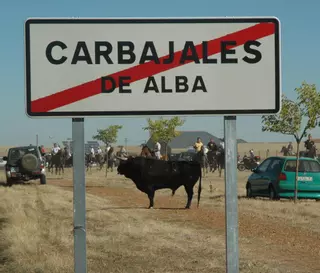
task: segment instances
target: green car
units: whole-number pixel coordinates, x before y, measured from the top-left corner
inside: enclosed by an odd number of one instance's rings
[[[246,196],[249,198],[257,196],[265,197],[269,197],[269,199],[274,200],[281,198],[293,198],[294,196],[296,169],[296,157],[269,157],[262,162],[259,166],[252,170],[253,173],[249,176],[246,185]],[[320,199],[320,164],[317,159],[303,157],[299,159],[298,188],[298,198],[303,199]]]

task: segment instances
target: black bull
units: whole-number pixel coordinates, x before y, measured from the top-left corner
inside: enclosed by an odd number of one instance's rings
[[[201,191],[201,182],[202,176],[200,163],[192,161],[191,162],[181,161],[165,161],[152,158],[147,158],[138,156],[140,157],[130,157],[125,160],[120,158],[120,163],[117,169],[119,174],[131,179],[139,190],[147,194],[150,202],[149,208],[153,208],[155,191],[161,189],[172,189],[172,197],[175,192],[180,186],[184,186],[187,194],[187,203],[185,208],[189,210],[193,196],[193,190],[194,186],[200,178],[198,190],[198,206],[199,206]]]

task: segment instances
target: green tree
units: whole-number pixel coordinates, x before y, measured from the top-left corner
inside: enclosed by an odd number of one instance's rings
[[[299,161],[299,154],[300,152],[299,147],[303,137],[306,137],[307,134],[319,124],[320,110],[320,95],[315,84],[309,84],[304,81],[301,86],[295,89],[297,96],[297,102],[288,99],[284,94],[282,97],[282,107],[280,113],[274,115],[262,116],[262,131],[274,132],[293,136],[296,142],[297,146],[296,152],[297,156],[296,166],[295,189],[294,201],[297,202],[297,193]]]
[[[110,144],[118,142],[117,141],[118,133],[122,128],[122,126],[120,125],[110,125],[108,128],[104,129],[97,129],[97,134],[93,136],[93,139],[103,142],[107,147]]]
[[[108,128],[104,129],[97,129],[97,134],[93,136],[93,139],[100,141],[104,143],[106,147],[111,144],[117,142],[118,133],[122,128],[122,126],[120,125],[110,125]],[[108,154],[106,154],[106,175],[107,177],[108,169],[108,163],[107,165],[108,159]]]
[[[180,135],[180,132],[176,130],[176,128],[182,126],[185,122],[185,120],[183,120],[179,117],[174,117],[170,119],[165,119],[161,117],[161,118],[157,120],[147,119],[148,126],[143,128],[145,130],[149,131],[151,137],[154,142],[158,141],[162,141],[164,143],[165,147],[165,156],[167,159],[167,147],[169,142],[176,137]]]

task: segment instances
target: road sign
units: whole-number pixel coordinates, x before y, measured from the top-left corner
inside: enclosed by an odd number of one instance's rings
[[[27,20],[25,25],[26,65],[26,104],[27,114],[32,117],[68,117],[142,115],[216,115],[271,114],[279,112],[281,91],[280,84],[280,23],[276,17],[266,18],[152,18],[70,19],[32,18]]]

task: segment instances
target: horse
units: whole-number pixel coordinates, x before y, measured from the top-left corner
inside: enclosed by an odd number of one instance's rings
[[[88,171],[90,169],[91,172],[92,165],[94,162],[94,155],[93,157],[92,153],[87,153],[89,154],[85,154],[85,161],[86,171]]]
[[[284,146],[282,146],[282,150],[281,148],[280,153],[283,153],[284,156],[290,156],[294,155],[294,152],[293,151],[288,149],[288,147]]]
[[[59,175],[61,174],[61,170],[63,175],[64,173],[64,168],[66,152],[61,149],[55,154],[51,154],[51,158],[50,162],[48,166],[48,170],[50,173],[50,169],[52,174],[53,174],[53,165],[55,168],[55,174],[57,175],[59,171]]]
[[[207,153],[207,159],[210,170],[210,172],[215,172],[215,171],[218,167],[217,159],[217,155],[216,153],[218,152],[211,150],[210,149]]]
[[[94,160],[95,158],[95,162],[99,165],[99,170],[102,170],[103,166],[106,161],[106,158],[104,154],[103,153],[99,154],[100,153],[96,154]]]
[[[153,152],[147,145],[144,145],[142,148],[140,155],[141,156],[145,157],[149,157],[154,158],[155,156],[154,150]]]
[[[107,169],[111,169],[111,172],[113,172],[113,169],[115,161],[115,157],[114,148],[112,147],[110,147],[109,151],[108,151],[106,160],[107,162]]]
[[[281,151],[280,149],[280,153],[283,153],[284,156],[287,156],[288,154],[288,148],[286,146],[282,146]]]
[[[223,147],[221,146],[220,146],[217,151],[216,154],[217,166],[219,173],[219,177],[221,177],[222,171],[222,169],[225,169],[225,151]]]
[[[316,158],[317,154],[317,149],[315,144],[313,143],[310,149],[306,151],[308,152],[306,152],[307,157],[312,158]]]
[[[199,152],[197,152],[195,156],[195,160],[199,162],[202,170],[203,176],[204,177],[206,172],[207,174],[208,172],[208,160],[205,152],[205,148],[206,147],[202,146]]]

